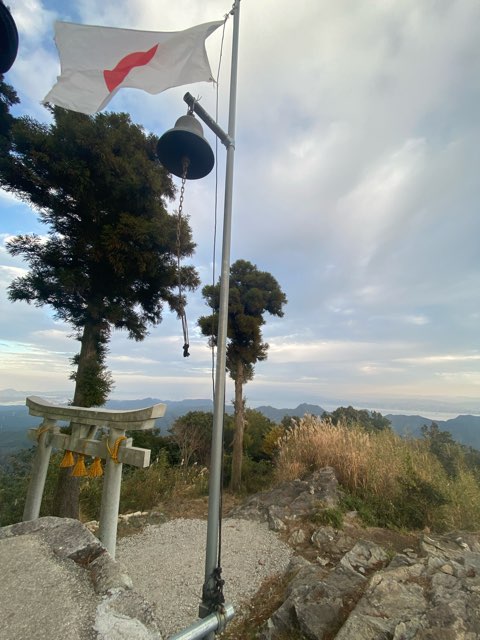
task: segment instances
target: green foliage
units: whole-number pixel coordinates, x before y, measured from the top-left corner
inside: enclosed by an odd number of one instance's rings
[[[265,416],[260,412],[253,409],[245,409],[245,416],[244,450],[251,459],[257,462],[261,460],[270,459],[264,448],[264,443],[266,435],[275,428],[276,424]]]
[[[253,461],[248,455],[244,455],[242,459],[242,482],[239,490],[242,494],[247,495],[265,490],[272,485],[274,478],[274,467],[272,462],[268,460]],[[226,489],[231,483],[231,473],[232,467],[231,462],[232,456],[231,452],[224,455],[224,464],[223,485]]]
[[[126,330],[130,338],[142,341],[150,326],[161,322],[164,303],[177,313],[185,301],[178,296],[177,235],[177,216],[167,211],[166,201],[174,195],[173,183],[156,157],[156,137],[145,133],[140,126],[133,124],[127,114],[103,113],[92,117],[54,107],[54,123],[46,126],[26,117],[16,119],[11,128],[11,153],[0,161],[0,185],[34,207],[48,230],[46,239],[33,234],[16,236],[8,244],[9,253],[23,257],[30,267],[28,273],[15,279],[8,288],[11,301],[22,300],[37,306],[50,305],[57,317],[72,326],[82,344],[75,375],[77,390],[86,389],[74,399],[75,404],[91,406],[100,402],[112,385],[104,366],[105,347],[112,329]],[[193,253],[194,247],[188,222],[184,219],[180,226],[180,257],[187,257]],[[180,271],[183,290],[195,289],[199,282],[194,266],[183,266]]]
[[[75,396],[72,403],[77,406],[100,406],[104,404],[113,386],[113,378],[106,366],[106,356],[108,352],[106,345],[108,338],[108,332],[96,331],[94,327],[90,325],[84,327],[83,336],[78,335],[78,339],[82,342],[82,351],[72,358],[71,363],[77,368],[70,374],[70,379],[75,381]],[[91,352],[87,355],[87,342],[89,338],[93,341]]]
[[[99,520],[100,514],[101,502],[103,486],[103,476],[98,478],[82,478],[80,485],[80,512],[82,519],[87,521],[92,520]]]
[[[4,467],[0,469],[0,526],[6,526],[21,521],[22,517],[31,469],[32,462],[35,449],[26,449],[9,456]]]
[[[437,423],[432,422],[430,426],[423,425],[421,429],[422,434],[430,450],[437,458],[449,477],[456,477],[458,469],[457,469],[459,460],[462,456],[461,446],[456,443],[449,432],[440,430]]]
[[[150,449],[151,453],[151,462],[155,462],[162,452],[166,453],[168,464],[172,466],[180,464],[181,460],[180,452],[177,444],[171,436],[162,436],[159,429],[155,428],[151,430],[134,430],[126,434],[133,439],[133,446]]]
[[[155,462],[145,469],[135,469],[123,479],[120,502],[120,513],[139,510],[143,511],[155,508],[164,500],[169,499],[177,495],[187,495],[192,498],[208,494],[208,474],[205,468],[201,468],[197,465],[187,467],[177,466],[173,467],[169,465],[166,451],[162,450]]]
[[[230,269],[228,324],[227,368],[234,381],[238,375],[238,363],[242,364],[242,378],[244,383],[252,379],[254,363],[267,359],[268,344],[262,342],[261,326],[265,323],[263,315],[267,313],[283,318],[283,306],[287,300],[277,281],[270,273],[261,271],[253,264],[244,260],[237,260]],[[218,328],[218,314],[220,302],[220,282],[216,285],[208,285],[203,288],[202,293],[207,303],[214,312],[210,315],[199,318],[198,323],[204,335],[216,341]]]
[[[405,530],[418,530],[428,526],[438,531],[442,531],[447,528],[441,508],[449,505],[449,498],[439,487],[432,483],[423,480],[414,474],[413,476],[400,478],[398,482],[398,491],[394,497],[375,492],[370,489],[345,494],[342,499],[341,506],[345,511],[356,510],[361,521],[367,526],[372,526]]]
[[[243,485],[243,490],[248,494],[259,492],[266,489],[272,485],[274,468],[271,462],[267,460],[254,461],[248,456],[244,456],[242,470]]]
[[[432,512],[438,511],[438,508],[449,503],[449,499],[440,486],[432,481],[428,481],[422,478],[417,473],[413,472],[407,476],[399,478],[399,492],[396,525],[400,527],[404,527],[412,529],[418,529],[435,524],[432,517]],[[437,520],[437,529],[442,526]]]
[[[367,431],[372,432],[391,429],[391,422],[380,413],[375,411],[361,410],[356,410],[351,406],[345,407],[339,407],[330,413],[325,412],[321,418],[328,419],[335,425],[339,424],[344,424],[348,426],[359,426]]]
[[[370,499],[362,497],[355,492],[350,492],[343,487],[340,502],[340,506],[345,513],[352,511],[356,511],[358,516],[365,526],[380,526],[373,498]]]
[[[265,434],[262,443],[262,451],[268,460],[274,460],[279,448],[281,438],[285,435],[286,430],[280,425],[275,425]]]
[[[466,466],[476,477],[480,484],[480,451],[470,446],[461,445],[463,455],[463,459]]]
[[[450,504],[449,496],[437,485],[432,482],[428,482],[414,474],[407,477],[398,478],[398,490],[394,496],[375,492],[368,488],[345,494],[342,499],[341,506],[346,511],[355,510],[362,521],[366,526],[412,530],[418,530],[428,526],[438,531],[442,531],[448,528],[442,509]]]
[[[10,456],[4,468],[0,468],[0,527],[22,521],[23,513],[28,487],[30,480],[35,447],[21,450]],[[62,457],[60,454],[53,454],[51,459],[46,478],[40,516],[52,515],[53,500],[59,471],[59,464]]]
[[[287,429],[294,428],[296,424],[300,421],[300,416],[292,416],[284,415],[280,423],[282,427],[286,430]]]
[[[315,524],[325,526],[330,526],[336,529],[341,529],[343,525],[343,511],[339,508],[327,508],[320,504],[318,509],[311,517],[311,521]]]

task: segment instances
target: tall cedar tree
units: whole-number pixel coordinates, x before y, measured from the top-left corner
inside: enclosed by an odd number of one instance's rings
[[[54,121],[49,126],[26,117],[17,118],[11,128],[11,153],[0,160],[0,185],[35,208],[49,232],[46,238],[31,234],[16,237],[6,245],[11,255],[21,255],[31,268],[26,275],[16,278],[8,288],[11,301],[22,300],[39,306],[50,305],[57,318],[71,325],[81,345],[79,354],[73,358],[75,389],[72,404],[79,406],[98,406],[104,404],[113,383],[104,362],[112,329],[127,330],[129,338],[140,341],[147,335],[148,327],[161,323],[164,304],[178,312],[182,302],[178,296],[177,239],[177,217],[167,212],[164,200],[174,198],[174,188],[170,178],[156,158],[157,138],[131,122],[128,114],[118,113],[98,114],[92,117],[55,107],[51,110]],[[78,483],[62,474],[55,511],[57,515],[78,517]],[[181,257],[191,256],[195,247],[188,222],[182,219],[180,250]],[[185,291],[198,287],[199,279],[194,267],[185,265],[181,269],[181,281]]]
[[[244,260],[239,260],[231,265],[228,319],[228,337],[226,361],[227,370],[235,385],[234,413],[235,427],[232,458],[231,489],[238,491],[241,485],[245,415],[243,388],[246,383],[253,379],[255,362],[266,360],[269,345],[263,341],[261,327],[265,323],[264,316],[266,312],[279,317],[283,317],[283,306],[287,300],[277,281],[270,273],[261,271],[253,264]],[[203,288],[202,293],[207,303],[213,309],[213,314],[199,318],[198,323],[203,334],[216,343],[218,332],[218,317],[220,297],[220,282],[216,285],[210,285]]]

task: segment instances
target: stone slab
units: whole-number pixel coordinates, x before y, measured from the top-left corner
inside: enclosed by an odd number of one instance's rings
[[[0,583],[0,598],[2,614],[0,637],[5,640],[63,640],[68,637],[77,640],[162,640],[151,605],[132,589],[131,581],[123,567],[111,558],[101,543],[77,520],[48,517],[0,528],[0,565],[2,572]]]

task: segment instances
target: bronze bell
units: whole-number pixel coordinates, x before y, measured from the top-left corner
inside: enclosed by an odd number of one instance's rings
[[[179,177],[183,177],[186,166],[186,178],[191,180],[203,178],[210,173],[214,165],[214,154],[209,144],[204,137],[202,126],[194,116],[190,113],[181,117],[176,121],[175,126],[164,134],[157,143],[157,155],[164,167],[171,173]]]
[[[2,74],[7,72],[11,67],[16,57],[18,49],[18,34],[15,22],[9,10],[4,4],[2,0],[0,0],[0,73]]]

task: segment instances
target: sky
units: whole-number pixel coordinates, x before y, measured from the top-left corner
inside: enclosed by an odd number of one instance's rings
[[[369,408],[480,413],[480,283],[478,150],[480,146],[480,3],[476,0],[335,0],[241,0],[241,5],[231,260],[247,259],[275,277],[288,298],[284,318],[266,317],[263,334],[270,347],[267,362],[257,363],[254,379],[244,388],[248,406],[294,407],[301,402],[313,402],[328,408],[348,404]],[[104,1],[10,0],[20,37],[19,57],[4,79],[14,86],[22,102],[15,112],[49,123],[49,114],[40,103],[59,75],[59,62],[53,39],[54,20],[147,30],[174,31],[225,17],[233,4],[219,0],[168,0]],[[5,292],[13,277],[23,274],[27,265],[7,254],[4,243],[17,233],[47,233],[29,207],[0,191],[0,389],[11,388],[27,393],[62,393],[73,396],[69,358],[79,349],[69,327],[54,319],[49,309],[8,302]],[[141,344],[131,341],[122,333],[113,334],[108,362],[115,381],[114,398],[209,398],[212,393],[212,356],[195,323],[207,311],[200,290],[189,296],[187,311],[192,356],[183,359],[181,325],[169,311]],[[197,248],[193,260],[205,285],[213,282],[216,174],[218,178],[218,219],[215,280],[219,272],[226,153],[219,145],[216,170],[205,179],[186,183],[185,202]],[[105,110],[127,112],[148,131],[161,136],[187,108],[181,97],[189,90],[211,115],[215,114],[216,93],[213,84],[199,83],[152,95],[135,90],[120,90]],[[219,78],[219,124],[227,130],[232,26],[228,19]],[[212,68],[217,75],[222,36],[220,28],[206,42]],[[215,136],[205,127],[205,136],[214,148]],[[227,383],[227,400],[233,397],[232,382]]]

